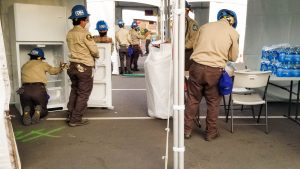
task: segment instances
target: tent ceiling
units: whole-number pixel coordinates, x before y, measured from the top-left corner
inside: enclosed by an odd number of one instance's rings
[[[116,7],[156,7],[151,5],[141,3],[131,2],[116,2]]]
[[[128,2],[116,1],[116,7],[156,7],[148,4],[147,4],[132,2]],[[192,6],[192,8],[209,8],[209,6],[210,2],[206,1],[208,2],[190,2]]]
[[[205,8],[209,8],[210,4],[210,2],[190,2],[190,4],[191,4],[193,9],[196,8],[200,8],[204,9]]]

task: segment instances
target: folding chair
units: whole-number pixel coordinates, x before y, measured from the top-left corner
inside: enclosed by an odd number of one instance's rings
[[[231,100],[231,104],[232,106],[230,107],[231,111],[231,131],[233,134],[233,125],[265,125],[266,127],[266,133],[270,132],[269,131],[268,126],[268,118],[267,105],[266,94],[271,73],[270,71],[265,72],[259,71],[236,71],[235,73],[234,82],[233,86],[236,88],[244,88],[251,89],[264,88],[264,91],[262,96],[258,93],[254,91],[248,94],[232,94]],[[234,112],[233,105],[264,105],[265,103],[265,122],[264,124],[252,123],[243,124],[239,123],[240,124],[234,124],[233,121],[233,114]]]
[[[228,122],[228,118],[231,105],[231,100],[232,94],[249,94],[253,92],[253,90],[251,89],[245,88],[241,88],[233,87],[232,92],[233,93],[229,95],[229,99],[228,104],[226,104],[225,97],[224,95],[223,98],[223,102],[226,118],[226,122]],[[240,62],[238,63],[232,63],[232,65],[235,71],[249,71],[246,66],[245,63]],[[254,109],[253,106],[251,106],[252,114],[255,119],[254,113]],[[244,106],[242,104],[241,111],[243,111],[244,110]],[[234,79],[234,72],[233,74],[233,81]]]

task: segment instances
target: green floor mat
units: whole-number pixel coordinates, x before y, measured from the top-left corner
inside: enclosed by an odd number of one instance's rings
[[[145,77],[145,74],[123,74],[123,76],[134,77]]]

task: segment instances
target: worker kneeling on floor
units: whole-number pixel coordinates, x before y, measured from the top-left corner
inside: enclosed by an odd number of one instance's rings
[[[40,48],[33,48],[29,54],[30,60],[23,65],[21,69],[21,75],[22,87],[16,92],[20,95],[20,99],[23,112],[22,119],[23,124],[26,125],[35,124],[39,122],[41,117],[42,118],[48,115],[47,107],[49,96],[46,90],[47,79],[46,74],[47,72],[52,75],[60,74],[67,64],[61,64],[60,67],[53,67],[47,63],[42,60],[45,60],[44,51]]]

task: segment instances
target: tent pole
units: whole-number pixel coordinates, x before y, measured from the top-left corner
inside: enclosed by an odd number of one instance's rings
[[[178,93],[179,99],[179,104],[182,108],[179,110],[178,129],[179,145],[179,149],[182,151],[179,151],[179,167],[180,169],[184,169],[184,153],[185,149],[184,142],[184,96],[184,69],[185,49],[185,2],[184,0],[180,0],[180,8],[183,12],[179,17],[179,39],[178,37],[179,43],[179,55],[178,61],[179,59],[178,68],[178,77],[178,88],[179,86]]]
[[[173,117],[174,143],[173,149],[174,155],[174,169],[184,169],[184,150],[185,152],[184,143],[184,57],[185,39],[184,35],[185,25],[185,0],[176,0],[175,5],[174,12],[173,10],[174,16],[174,36],[173,47],[174,55],[173,53],[174,67],[174,107],[173,105],[174,113]]]
[[[176,109],[176,105],[178,105],[178,16],[175,11],[178,9],[178,0],[176,0],[176,1],[174,4],[174,12],[173,10],[174,16],[173,29],[174,33],[173,46],[173,59],[174,79],[174,96],[173,107],[174,111],[173,116],[173,154],[174,159],[173,161],[174,163],[173,168],[175,169],[179,169],[178,164],[178,152],[176,149],[178,146],[178,110]]]
[[[160,28],[161,32],[160,30],[161,34],[160,32],[161,39],[164,43],[165,39],[165,3],[164,1],[166,0],[161,0],[160,9]]]

